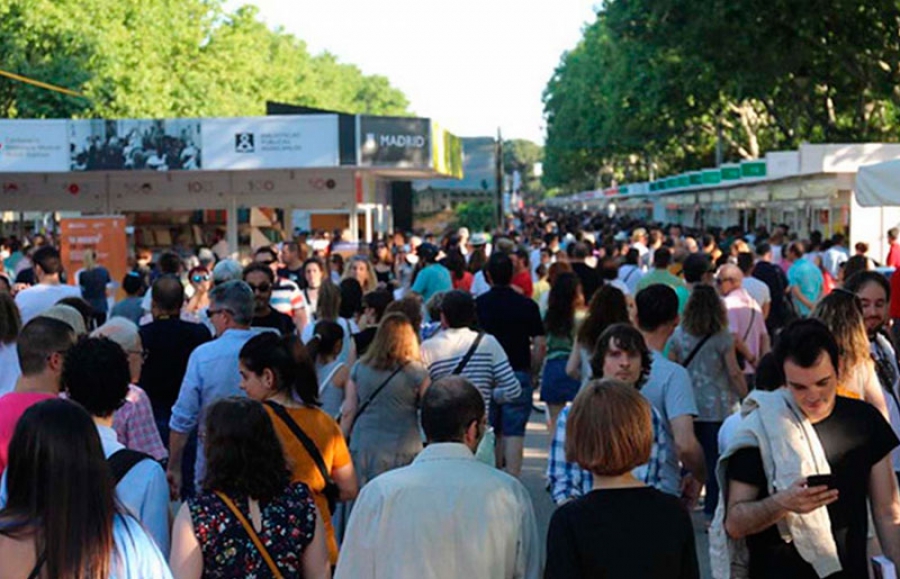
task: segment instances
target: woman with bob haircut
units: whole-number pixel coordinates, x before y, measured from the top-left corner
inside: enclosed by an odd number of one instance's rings
[[[544,578],[603,577],[609,579],[694,579],[700,577],[691,518],[678,498],[648,487],[631,473],[634,468],[648,461],[653,443],[651,405],[635,388],[617,381],[604,379],[590,382],[579,392],[571,408],[566,429],[565,449],[568,460],[591,472],[593,476],[593,490],[582,497],[561,506],[552,516],[547,539],[547,563]]]
[[[114,481],[104,455],[95,423],[82,406],[66,400],[54,399],[38,403],[27,409],[18,422],[9,446],[9,461],[7,471],[7,503],[0,513],[0,577],[47,577],[57,579],[89,579],[112,577],[117,579],[170,578],[171,574],[163,556],[148,533],[116,500]]]
[[[304,483],[290,481],[290,473],[270,419],[260,403],[250,399],[234,397],[215,402],[207,411],[204,450],[208,459],[201,492],[181,506],[173,527],[173,543],[170,561],[175,579],[250,577],[300,577],[321,579],[330,578],[330,567],[323,525],[308,487]]]
[[[346,395],[341,422],[342,429],[350,442],[350,450],[361,487],[381,473],[410,464],[423,447],[418,420],[418,410],[421,398],[430,383],[428,369],[422,364],[417,333],[408,318],[402,314],[392,313],[382,319],[372,343],[364,356],[353,366],[346,388]]]
[[[746,379],[737,360],[735,339],[730,331],[725,306],[717,291],[710,285],[698,284],[693,289],[684,310],[681,323],[669,340],[669,358],[685,367],[690,375],[699,413],[694,422],[695,434],[704,451],[707,473],[706,487],[707,491],[704,512],[711,519],[718,501],[719,489],[715,474],[718,457],[718,433],[724,421],[740,408],[740,401],[747,393]]]
[[[819,301],[810,316],[822,321],[832,333],[838,344],[841,353],[838,371],[839,381],[838,394],[847,397],[864,400],[874,406],[889,421],[889,415],[883,391],[880,385],[872,357],[861,300],[854,292],[839,287]]]
[[[576,340],[566,366],[566,373],[574,379],[580,380],[583,386],[591,377],[590,361],[599,337],[611,325],[621,323],[625,324],[629,323],[628,305],[626,297],[622,291],[610,285],[605,285],[597,291],[589,302],[587,310],[587,315],[577,331]]]
[[[349,451],[340,428],[333,418],[319,408],[316,368],[309,354],[300,341],[292,337],[283,338],[272,332],[266,332],[254,337],[244,345],[239,355],[239,370],[241,377],[241,387],[249,398],[263,403],[278,437],[291,470],[291,482],[304,482],[311,491],[324,526],[331,565],[337,562],[338,549],[328,500],[351,500],[356,497],[358,490],[357,481]],[[316,459],[294,431],[295,426],[313,443],[325,469],[325,474],[319,468]]]

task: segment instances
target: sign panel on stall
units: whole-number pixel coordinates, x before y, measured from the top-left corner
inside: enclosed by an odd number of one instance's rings
[[[113,282],[119,285],[127,272],[126,220],[124,216],[98,216],[94,217],[65,218],[60,221],[61,258],[70,283],[74,285],[77,272],[84,268],[84,253],[88,248],[94,251],[97,264],[107,269]]]
[[[258,171],[251,173],[232,173],[233,190],[239,205],[244,207],[263,206],[315,210],[330,210],[347,209],[354,204],[354,176],[352,172],[344,170],[334,170],[299,169],[289,170]]]
[[[359,165],[381,167],[417,167],[426,168],[431,166],[432,160],[431,155],[432,151],[429,119],[415,118],[358,116]]]
[[[66,136],[67,120],[38,120],[22,121],[0,120],[0,173],[63,172],[68,171],[69,155]]]
[[[103,175],[93,175],[62,173],[38,174],[19,173],[6,175],[0,174],[0,203],[5,211],[72,211],[106,213],[108,208],[105,179]]]
[[[324,167],[337,167],[339,163],[338,115],[310,115],[306,116],[287,116],[202,119],[202,129],[204,148],[204,169],[266,169]]]
[[[183,171],[163,173],[147,172],[109,173],[109,191],[111,212],[138,211],[152,211],[214,209],[225,209],[229,206],[230,190],[230,181],[227,173],[211,171],[198,172]]]
[[[436,122],[432,122],[431,129],[431,134],[433,145],[432,166],[438,173],[452,177],[459,180],[464,176],[463,159],[463,145],[462,140],[449,132]],[[515,185],[513,189],[519,189]]]

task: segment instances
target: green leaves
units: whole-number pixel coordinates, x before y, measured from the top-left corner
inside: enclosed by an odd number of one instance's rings
[[[264,115],[266,99],[357,113],[409,115],[407,98],[384,77],[363,75],[357,67],[341,63],[330,54],[310,55],[303,41],[281,30],[270,30],[260,19],[256,7],[244,7],[226,14],[220,0],[0,0],[0,65],[6,70],[84,93],[88,100],[70,97],[0,78],[0,116],[21,118],[76,117],[124,118]]]
[[[900,78],[900,8],[895,1],[819,0],[611,0],[605,3],[595,22],[586,29],[579,45],[565,56],[545,92],[545,107],[548,123],[544,184],[576,189],[606,185],[620,179],[634,180],[713,165],[720,126],[725,160],[751,159],[773,149],[794,148],[803,141],[822,142],[896,141]]]

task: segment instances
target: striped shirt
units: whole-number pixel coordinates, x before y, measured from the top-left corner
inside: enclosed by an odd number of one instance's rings
[[[474,353],[460,375],[469,380],[481,392],[487,408],[491,402],[502,403],[513,401],[521,394],[521,386],[501,345],[492,335],[485,334]],[[421,347],[422,359],[428,369],[432,381],[451,375],[472,345],[478,334],[467,328],[455,328],[442,331],[424,342]]]
[[[275,310],[283,314],[287,315],[293,319],[297,311],[305,308],[305,300],[303,294],[295,283],[286,279],[277,279],[272,291],[270,302],[270,306]]]

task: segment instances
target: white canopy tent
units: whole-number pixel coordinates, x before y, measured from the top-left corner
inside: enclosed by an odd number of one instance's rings
[[[856,201],[861,207],[900,206],[900,160],[891,160],[871,165],[860,166],[856,178]]]

